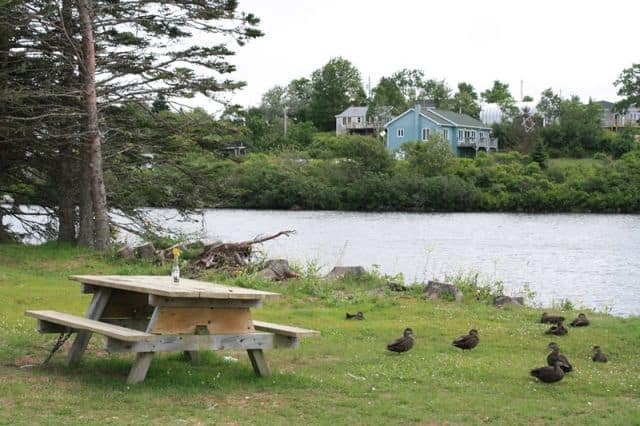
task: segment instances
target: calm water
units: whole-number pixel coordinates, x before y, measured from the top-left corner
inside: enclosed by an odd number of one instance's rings
[[[536,303],[549,306],[566,298],[578,305],[601,310],[610,309],[615,315],[640,315],[640,215],[609,215],[559,214],[549,215],[458,213],[435,214],[265,211],[241,210],[208,210],[193,224],[170,219],[166,222],[187,232],[196,232],[206,238],[227,241],[240,241],[289,229],[298,231],[294,236],[279,238],[263,244],[264,251],[272,258],[284,258],[301,263],[316,262],[325,272],[337,265],[360,265],[370,268],[376,265],[381,272],[392,275],[402,273],[407,282],[444,278],[445,274],[479,272],[486,280],[502,280],[508,294],[518,294],[527,284],[536,294]],[[156,210],[155,214],[169,218],[172,211]]]
[[[406,282],[442,279],[448,274],[478,272],[486,280],[502,280],[508,294],[518,294],[527,284],[536,294],[535,303],[548,306],[567,298],[578,305],[601,310],[608,309],[616,315],[640,315],[640,215],[555,214],[551,215],[464,213],[430,214],[228,210],[209,210],[189,221],[180,221],[172,210],[157,209],[151,212],[173,230],[195,234],[201,238],[236,242],[291,229],[298,231],[295,235],[276,239],[263,244],[263,249],[270,258],[283,258],[300,263],[315,262],[325,272],[337,265],[361,265],[369,269],[376,267],[383,273],[391,275],[402,273]]]

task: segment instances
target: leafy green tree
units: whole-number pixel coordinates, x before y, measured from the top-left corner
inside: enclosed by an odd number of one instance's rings
[[[545,123],[551,123],[558,119],[560,114],[560,108],[562,101],[559,95],[554,93],[550,87],[541,93],[541,98],[537,106],[537,110],[539,114],[541,114],[545,121]]]
[[[640,63],[634,63],[632,66],[623,70],[614,84],[617,88],[619,86],[617,94],[620,96],[624,97],[624,99],[616,103],[616,109],[625,113],[630,106],[640,106]]]
[[[464,82],[458,83],[458,91],[454,96],[452,104],[452,107],[454,111],[466,114],[476,118],[479,118],[481,108],[478,101],[478,95],[472,85]]]
[[[274,119],[283,117],[285,105],[286,105],[286,89],[281,86],[274,86],[262,95],[260,107],[264,114],[266,120],[273,121]]]
[[[445,109],[449,110],[453,108],[451,96],[451,89],[449,88],[444,80],[430,79],[424,82],[423,89],[421,92],[421,98],[424,99],[432,100],[437,108]]]
[[[425,77],[423,71],[415,69],[403,69],[392,74],[389,80],[396,85],[402,94],[406,105],[409,106],[422,99],[423,94],[425,87]]]
[[[511,116],[517,114],[517,108],[515,105],[515,101],[509,89],[509,85],[498,80],[495,80],[492,87],[481,93],[481,95],[485,102],[490,103],[495,103],[499,105],[501,109],[507,116]]]
[[[449,144],[441,134],[434,134],[425,142],[417,141],[405,143],[402,148],[405,153],[405,158],[411,168],[414,172],[424,176],[435,176],[444,174],[454,156]]]
[[[311,101],[310,108],[311,118],[314,124],[319,130],[324,131],[335,129],[335,116],[351,105],[364,105],[366,96],[363,87],[360,73],[352,63],[345,59],[339,57],[332,59],[321,68],[313,72],[311,82]]]
[[[291,81],[287,87],[286,100],[285,99],[288,109],[288,115],[293,118],[293,120],[299,123],[306,122],[311,120],[310,107],[312,96],[312,85],[310,80],[306,78],[299,78]]]
[[[369,102],[369,106],[377,107],[390,106],[393,115],[398,115],[406,110],[409,106],[401,90],[391,78],[382,77],[377,85],[373,90],[373,95],[371,101]]]

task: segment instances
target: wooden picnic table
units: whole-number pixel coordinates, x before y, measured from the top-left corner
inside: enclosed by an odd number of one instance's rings
[[[93,297],[85,317],[50,310],[26,311],[26,315],[38,319],[38,330],[42,332],[77,333],[67,357],[67,363],[71,366],[80,362],[93,332],[105,335],[105,348],[111,352],[129,352],[137,354],[126,382],[135,384],[144,380],[155,352],[184,351],[194,363],[199,360],[198,350],[237,349],[246,350],[255,373],[260,376],[271,375],[262,349],[299,346],[300,338],[320,335],[317,331],[253,320],[250,309],[261,306],[264,300],[279,298],[280,294],[181,278],[179,283],[174,283],[170,276],[121,276],[73,275],[70,279],[80,282],[84,293],[92,293]]]

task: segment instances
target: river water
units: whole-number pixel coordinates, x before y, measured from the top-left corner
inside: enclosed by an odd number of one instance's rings
[[[526,286],[536,294],[534,303],[549,307],[566,299],[577,305],[621,315],[640,315],[640,215],[551,214],[455,213],[422,214],[400,213],[367,213],[322,211],[206,210],[192,222],[178,221],[171,210],[153,210],[153,216],[165,218],[164,222],[174,229],[197,234],[202,238],[236,242],[285,230],[295,230],[297,234],[263,243],[263,249],[270,258],[283,258],[302,264],[313,262],[325,273],[334,266],[359,265],[391,275],[402,273],[406,282],[422,282],[455,274],[479,273],[482,281],[503,281],[507,294],[518,295]]]
[[[369,270],[376,268],[382,273],[390,275],[403,274],[406,283],[445,279],[446,275],[480,273],[481,282],[502,281],[507,294],[518,295],[526,286],[536,294],[534,303],[544,306],[551,306],[567,299],[576,305],[624,316],[640,314],[640,215],[552,214],[460,213],[369,213],[322,211],[287,211],[212,209],[191,217],[186,221],[179,218],[173,210],[153,209],[149,213],[170,229],[205,239],[235,242],[253,239],[257,236],[273,234],[283,230],[295,230],[296,234],[264,243],[261,247],[269,258],[284,258],[299,264],[315,263],[324,274],[334,266],[362,265]]]

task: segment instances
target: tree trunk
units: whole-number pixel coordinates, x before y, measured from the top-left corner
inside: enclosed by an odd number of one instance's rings
[[[93,224],[93,206],[91,185],[91,170],[89,165],[90,161],[89,157],[89,148],[86,143],[81,149],[81,170],[79,211],[80,217],[78,243],[79,245],[89,247],[93,245],[93,235],[94,231]]]
[[[72,158],[70,158],[70,153],[66,153],[67,149],[59,153],[64,157],[61,160],[60,185],[58,186],[60,195],[58,213],[58,241],[65,242],[72,242],[76,240],[76,212],[74,200],[74,189],[72,169]]]
[[[103,179],[101,142],[98,126],[98,119],[96,86],[95,82],[96,64],[92,22],[91,18],[92,6],[89,0],[78,0],[78,5],[82,36],[82,50],[83,56],[81,64],[83,71],[83,83],[86,117],[88,158],[89,162],[82,165],[88,167],[91,180],[91,190],[94,220],[95,239],[94,246],[96,250],[103,251],[108,248],[109,240],[109,220],[107,207],[106,192]]]
[[[76,241],[76,211],[74,199],[77,186],[74,181],[75,174],[74,169],[78,159],[74,153],[74,147],[75,137],[71,136],[59,149],[60,163],[59,175],[53,177],[59,192],[58,207],[58,241],[71,242]],[[63,0],[62,5],[61,27],[71,38],[74,35],[72,17],[72,0]],[[75,78],[75,68],[70,61],[65,72],[64,87],[70,87]],[[74,50],[72,45],[67,44],[66,51],[66,55],[70,58],[74,57]],[[64,103],[70,106],[77,106],[76,102],[66,100]],[[62,126],[69,126],[65,121]]]

